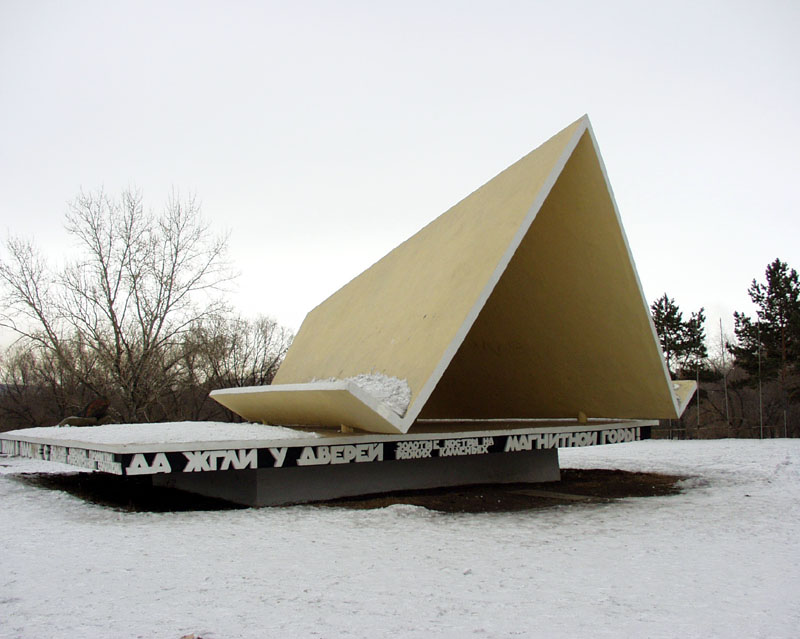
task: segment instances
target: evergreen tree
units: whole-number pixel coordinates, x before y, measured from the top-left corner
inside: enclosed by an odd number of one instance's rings
[[[669,372],[673,374],[676,367],[676,352],[680,349],[683,331],[683,325],[682,314],[675,302],[664,293],[659,299],[652,303],[651,308],[652,316]]]
[[[761,375],[765,378],[779,378],[784,382],[789,374],[800,371],[800,278],[795,270],[777,258],[766,269],[766,284],[753,280],[748,291],[750,298],[757,307],[757,316],[755,320],[739,312],[734,313],[737,344],[729,347],[736,359],[736,363],[752,375],[757,374],[760,360]]]
[[[670,375],[678,373],[685,375],[694,371],[701,361],[707,357],[707,350],[705,344],[705,332],[704,327],[705,317],[703,308],[692,314],[690,319],[684,321],[682,313],[674,300],[665,293],[652,304],[651,309],[653,320],[665,358]]]
[[[696,312],[692,312],[690,319],[685,322],[684,327],[684,338],[680,368],[682,375],[689,376],[697,371],[698,367],[702,367],[702,362],[708,357],[708,353],[706,345],[706,338],[704,325],[705,321],[704,308],[702,307]]]

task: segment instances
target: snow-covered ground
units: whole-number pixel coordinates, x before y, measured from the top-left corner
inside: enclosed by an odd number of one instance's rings
[[[800,636],[800,440],[723,440],[719,441],[650,441],[561,451],[562,467],[615,468],[692,475],[681,495],[500,514],[442,514],[407,505],[364,511],[303,506],[271,509],[147,514],[119,512],[9,479],[9,473],[67,469],[47,462],[0,458],[0,638],[56,638],[135,637],[176,639],[190,633],[218,639],[277,637],[786,637]]]

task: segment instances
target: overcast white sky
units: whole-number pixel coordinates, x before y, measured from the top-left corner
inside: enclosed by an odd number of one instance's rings
[[[720,315],[730,331],[733,309],[752,310],[746,288],[776,256],[800,270],[800,123],[800,2],[540,2],[526,1],[282,2],[50,2],[0,0],[0,231],[33,236],[55,261],[68,240],[62,226],[66,205],[81,189],[117,192],[132,184],[142,189],[149,207],[160,209],[172,187],[197,194],[215,229],[231,231],[231,249],[241,274],[233,302],[245,315],[268,314],[296,330],[307,311],[446,209],[578,117],[590,114],[646,295],[650,302],[666,290],[686,312],[706,306],[709,335],[716,334]]]

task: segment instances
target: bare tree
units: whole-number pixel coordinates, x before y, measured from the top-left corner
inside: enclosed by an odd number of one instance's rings
[[[261,316],[252,321],[239,317],[226,318],[220,317],[204,324],[194,336],[198,354],[202,355],[206,379],[211,380],[216,387],[265,385],[271,382],[293,338],[291,331],[279,325],[273,318]]]
[[[209,403],[208,392],[218,388],[249,386],[270,384],[292,341],[294,334],[272,318],[263,316],[250,320],[241,317],[221,315],[204,320],[184,341],[180,367],[184,378],[182,403],[194,419],[205,418],[240,419],[214,402]]]
[[[180,373],[180,343],[193,328],[224,311],[224,303],[214,295],[233,276],[226,258],[227,236],[213,236],[194,198],[182,201],[173,193],[161,214],[155,215],[144,209],[140,192],[124,191],[118,200],[101,193],[81,193],[69,206],[66,229],[77,245],[80,257],[53,272],[32,242],[12,237],[6,242],[7,258],[0,261],[0,284],[3,306],[0,312],[0,324],[15,331],[26,343],[37,346],[62,367],[71,367],[80,384],[95,393],[114,397],[112,404],[124,421],[148,421],[160,395],[174,384]]]

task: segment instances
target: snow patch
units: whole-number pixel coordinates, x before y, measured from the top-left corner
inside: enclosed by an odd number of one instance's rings
[[[390,514],[401,517],[412,516],[422,516],[427,517],[433,515],[438,515],[438,513],[434,513],[425,507],[411,504],[393,504],[383,508],[383,511]]]
[[[63,474],[86,473],[92,471],[74,466],[52,461],[37,460],[12,457],[5,455],[0,455],[0,476],[8,474],[23,474],[34,473]]]
[[[322,380],[312,380],[329,382],[342,381],[347,381],[355,384],[372,396],[378,399],[402,418],[405,414],[411,399],[411,390],[406,380],[377,373],[369,373],[346,378],[342,380],[335,378],[329,378]]]
[[[44,437],[56,440],[77,440],[91,444],[163,444],[201,442],[252,440],[275,440],[319,437],[314,433],[278,426],[249,423],[205,422],[178,422],[123,424],[109,424],[92,427],[38,427],[19,430],[12,433],[33,437]]]

